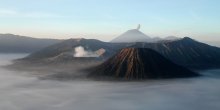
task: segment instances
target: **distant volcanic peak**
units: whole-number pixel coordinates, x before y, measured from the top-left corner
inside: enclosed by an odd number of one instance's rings
[[[128,30],[125,34],[129,34],[141,36],[149,39],[151,38],[139,30],[137,29],[130,29],[132,30]],[[135,36],[134,35],[134,37],[135,37]]]
[[[116,78],[120,78],[130,80],[150,79],[171,78],[178,78],[196,76],[197,74],[187,69],[177,65],[171,62],[153,50],[144,48],[127,48],[123,49],[117,54],[113,57],[108,60],[101,65],[96,68],[94,72],[93,72],[88,76],[94,77],[98,77],[107,76]]]
[[[120,43],[125,42],[129,43],[132,42],[146,42],[151,39],[151,38],[143,33],[137,29],[131,29],[133,30],[128,30],[128,31],[122,34],[111,41],[112,42],[119,43],[122,42]]]

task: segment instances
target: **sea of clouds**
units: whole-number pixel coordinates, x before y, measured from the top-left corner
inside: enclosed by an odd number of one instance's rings
[[[28,76],[29,72],[24,72],[18,71],[8,70],[2,67],[0,67],[0,110],[220,110],[220,87],[219,89],[220,82],[220,78],[218,74],[220,70],[213,70],[200,72],[206,76],[197,78],[155,81],[133,82],[116,82],[86,81],[65,81],[45,80],[41,80],[36,77]],[[19,58],[23,55],[0,55],[0,64],[1,66],[5,65],[10,64],[11,59]]]

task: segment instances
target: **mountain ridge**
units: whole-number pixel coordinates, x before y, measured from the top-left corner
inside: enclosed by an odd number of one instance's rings
[[[63,40],[52,39],[36,38],[35,38],[24,36],[9,34],[0,34],[0,53],[31,53],[37,51],[46,47],[57,43],[62,41]]]
[[[220,63],[220,48],[208,45],[209,44],[202,43],[188,37],[184,37],[184,38],[175,41],[158,43],[137,43],[130,47],[135,47],[150,48],[158,52],[170,60],[176,63],[177,64],[187,67],[203,68],[207,66],[218,67],[220,67],[219,65]]]
[[[118,43],[104,42],[97,40],[85,39],[81,39],[80,42],[77,39],[73,40],[67,40],[49,47],[45,48],[42,50],[36,52],[23,59],[24,60],[28,60],[35,59],[37,60],[46,59],[60,55],[63,53],[69,53],[74,54],[74,49],[79,46],[82,46],[86,50],[94,52],[100,49],[104,49],[105,51],[102,56],[105,59],[109,58],[115,54],[119,51],[124,48],[148,48],[154,50],[173,62],[179,65],[184,66],[190,68],[197,69],[216,68],[220,68],[220,48],[208,45],[209,44],[202,43],[188,37],[184,37],[184,38],[173,41],[165,41],[154,43],[139,42],[135,43]]]

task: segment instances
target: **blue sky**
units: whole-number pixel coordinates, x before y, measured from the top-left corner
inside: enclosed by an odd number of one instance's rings
[[[163,37],[171,35],[180,37],[189,36],[199,40],[220,40],[220,0],[0,0],[0,33],[10,33],[35,37],[58,38],[76,38],[80,37],[91,38],[97,38],[106,41],[110,40],[129,29],[136,28],[137,24],[141,24],[142,26],[141,31],[152,37],[156,36]]]

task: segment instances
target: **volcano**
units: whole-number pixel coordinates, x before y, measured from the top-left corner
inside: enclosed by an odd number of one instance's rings
[[[131,80],[155,79],[178,78],[182,78],[198,76],[198,74],[189,70],[170,61],[155,51],[150,49],[144,48],[126,48],[124,49],[123,49],[118,53],[102,64],[94,68],[93,72],[89,73],[89,77],[96,78],[104,78],[109,77],[122,79]]]
[[[113,43],[125,43],[140,42],[148,42],[152,39],[151,38],[140,31],[136,29],[131,29],[133,30],[128,30],[128,31],[122,34],[111,41]]]
[[[140,42],[151,42],[151,38],[142,32],[140,30],[140,25],[138,25],[137,29],[133,29],[129,30],[117,37],[110,42],[115,43],[125,43]]]

